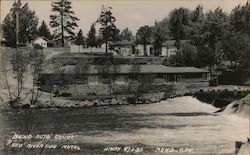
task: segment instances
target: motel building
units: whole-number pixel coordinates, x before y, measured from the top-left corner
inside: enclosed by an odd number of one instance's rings
[[[209,71],[193,67],[172,67],[161,65],[91,65],[85,66],[67,65],[69,66],[55,67],[46,67],[40,75],[39,82],[41,90],[48,92],[54,92],[56,88],[60,93],[60,94],[65,93],[72,95],[83,95],[81,96],[87,95],[90,93],[94,93],[98,95],[125,94],[135,92],[137,91],[139,86],[144,85],[164,86],[168,87],[170,85],[179,85],[182,89],[184,85],[185,88],[192,87],[196,85],[197,87],[204,86],[208,86],[210,76],[209,75]]]

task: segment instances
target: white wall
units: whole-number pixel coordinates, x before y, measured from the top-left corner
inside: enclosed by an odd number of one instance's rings
[[[44,48],[47,48],[47,41],[42,38],[39,38],[35,40],[34,43],[34,44],[38,44]]]
[[[173,55],[176,55],[177,49],[176,47],[172,47],[168,48],[166,47],[162,47],[162,50],[161,55],[164,56],[169,57]]]

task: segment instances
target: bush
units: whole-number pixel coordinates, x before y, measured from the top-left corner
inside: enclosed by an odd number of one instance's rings
[[[34,46],[32,46],[36,49],[43,49],[43,47],[42,46],[38,44],[34,44]]]

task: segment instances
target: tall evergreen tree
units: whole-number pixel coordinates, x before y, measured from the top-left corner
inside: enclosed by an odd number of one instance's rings
[[[52,36],[49,29],[47,25],[43,20],[41,24],[41,25],[38,29],[38,35],[41,36],[45,37],[49,39],[52,39]]]
[[[108,51],[108,41],[116,41],[118,38],[119,30],[116,28],[115,23],[116,19],[113,15],[111,10],[113,9],[110,7],[105,8],[104,5],[101,12],[101,13],[97,21],[101,25],[100,32],[101,33],[106,47],[105,48],[106,54]]]
[[[92,23],[91,28],[87,36],[87,46],[91,47],[91,53],[92,51],[92,47],[93,47],[97,46],[97,42],[96,33],[95,25],[93,24]]]
[[[24,44],[34,38],[37,32],[38,19],[35,14],[35,12],[30,10],[27,2],[23,6],[20,0],[14,2],[12,7],[10,11],[4,19],[2,27],[3,29],[3,35],[7,42],[7,45],[13,47],[17,46],[16,45],[16,37],[17,25],[18,27],[18,41],[20,44]],[[15,22],[18,20],[18,23]],[[18,17],[18,19],[15,18]]]
[[[79,20],[75,15],[74,11],[72,11],[71,2],[72,1],[66,0],[56,0],[58,1],[53,1],[51,5],[52,7],[52,12],[54,12],[54,14],[52,15],[50,15],[50,25],[52,28],[56,28],[54,32],[56,36],[60,36],[61,38],[62,45],[64,48],[64,37],[66,36],[65,31],[70,38],[74,38],[75,36],[74,30],[76,26],[77,28],[78,26],[76,22]]]
[[[80,51],[80,46],[84,44],[84,38],[82,30],[80,29],[76,37],[75,44],[79,46],[79,53]]]

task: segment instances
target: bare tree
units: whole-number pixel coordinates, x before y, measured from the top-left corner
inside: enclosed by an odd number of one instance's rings
[[[27,75],[28,67],[28,62],[29,64],[27,57],[29,51],[30,53],[30,49],[24,48],[26,49],[20,48],[18,49],[12,53],[11,57],[11,61],[10,62],[12,66],[12,71],[16,80],[17,84],[17,94],[15,96],[14,100],[12,100],[11,105],[14,106],[15,104],[16,103],[20,101],[20,96],[22,92],[23,88],[24,81]]]
[[[11,53],[7,50],[3,50],[1,49],[0,66],[1,74],[3,77],[2,76],[4,84],[7,87],[8,91],[9,100],[12,101],[13,98],[11,92],[9,83],[8,79],[8,75],[9,69],[7,66],[8,62],[10,59],[10,54],[8,53]]]
[[[44,63],[45,61],[45,56],[42,50],[35,49],[34,48],[30,54],[30,63],[32,78],[33,78],[32,83],[32,89],[31,104],[35,104],[35,103],[37,100],[41,95],[42,94],[38,92],[40,92],[38,88],[35,88],[36,84],[36,80],[37,82],[39,78],[39,74],[42,72]]]

